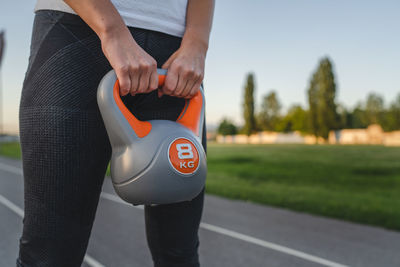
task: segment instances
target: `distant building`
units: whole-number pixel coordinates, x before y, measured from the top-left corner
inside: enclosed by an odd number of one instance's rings
[[[366,129],[346,129],[335,131],[330,132],[328,140],[330,144],[362,144],[379,145],[400,146],[400,131],[384,132],[380,125],[376,124],[372,124]]]
[[[229,135],[227,136],[217,135],[215,140],[219,143],[236,144],[308,144],[323,143],[333,144],[352,145],[356,144],[373,145],[400,146],[400,131],[384,132],[380,125],[374,124],[365,129],[344,129],[330,132],[328,140],[325,140],[319,137],[317,138],[313,135],[303,135],[298,132],[285,133],[275,132],[260,132],[249,136],[245,135]]]
[[[400,131],[391,131],[393,132],[389,132],[385,133],[384,144],[384,145],[389,146],[400,146]]]
[[[263,131],[265,132],[260,132],[249,136],[241,134],[237,135],[226,135],[228,136],[217,135],[216,140],[218,143],[237,144],[312,144],[316,143],[317,138],[312,135],[303,135],[298,132],[293,132],[287,133],[275,132]],[[323,143],[325,142],[322,138],[318,138],[318,143]]]

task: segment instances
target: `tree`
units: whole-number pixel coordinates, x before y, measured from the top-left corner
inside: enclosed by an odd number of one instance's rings
[[[344,129],[352,128],[352,122],[353,118],[352,117],[352,113],[346,109],[346,107],[342,104],[338,104],[337,107],[337,111],[339,119],[338,120],[339,125],[338,123],[339,128]]]
[[[318,86],[318,80],[317,73],[314,73],[310,82],[310,85],[308,91],[309,111],[309,115],[310,121],[311,131],[315,136],[319,136],[318,114],[318,89],[317,84]]]
[[[244,126],[242,130],[246,135],[249,135],[256,131],[256,125],[254,113],[254,97],[253,95],[255,90],[254,79],[254,75],[251,73],[247,75],[247,79],[246,84],[244,90],[244,101],[243,105],[244,111],[243,110],[244,120]]]
[[[400,92],[395,99],[391,104],[389,108],[384,117],[387,118],[387,125],[381,126],[387,131],[389,131],[400,130]]]
[[[364,104],[361,102],[359,102],[355,107],[352,112],[351,115],[351,128],[365,128],[369,125],[367,119],[366,113],[365,111]]]
[[[384,110],[384,102],[383,97],[375,93],[370,93],[367,98],[365,109],[367,122],[369,126],[369,124],[381,123],[382,119],[382,114]]]
[[[305,110],[299,105],[294,105],[289,108],[289,109],[287,113],[279,122],[276,127],[277,131],[288,132],[294,131],[298,131],[303,133],[307,133],[310,132],[309,117],[308,119],[309,113]]]
[[[336,112],[336,105],[335,101],[336,93],[336,85],[331,62],[327,57],[320,62],[319,71],[318,70],[319,76],[318,82],[319,92],[319,115],[320,136],[324,138],[328,138],[329,132],[330,130],[338,128],[338,116]]]
[[[218,133],[225,136],[226,135],[235,135],[237,132],[237,128],[234,124],[234,123],[229,120],[230,119],[224,118],[219,125],[218,129]]]
[[[260,126],[263,130],[267,130],[271,131],[276,130],[276,126],[279,121],[280,115],[281,105],[277,97],[276,91],[272,91],[263,97],[263,101],[261,106],[261,110],[258,116],[258,121]]]
[[[332,64],[329,58],[323,58],[320,62],[317,71],[313,74],[308,91],[308,95],[310,110],[310,116],[312,128],[312,132],[317,136],[320,136],[326,139],[329,135],[329,131],[333,129],[337,129],[339,125],[338,122],[339,117],[336,111],[336,105],[335,101],[336,93],[336,87]]]
[[[309,121],[308,115],[309,117],[309,115],[307,111],[302,108],[302,106],[298,105],[293,105],[289,110],[288,114],[289,113],[291,117],[292,121],[292,131],[299,131],[303,133],[307,133],[310,132]]]

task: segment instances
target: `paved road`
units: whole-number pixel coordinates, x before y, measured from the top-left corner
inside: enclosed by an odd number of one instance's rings
[[[234,201],[212,196],[206,196],[205,209],[200,231],[200,253],[202,266],[211,267],[223,266],[238,267],[249,266],[253,267],[264,266],[268,267],[281,266],[285,267],[296,266],[343,266],[400,267],[400,233],[372,227],[355,224],[238,201]],[[145,242],[143,211],[141,207],[134,207],[125,204],[114,194],[110,181],[106,179],[89,246],[83,266],[99,267],[104,266],[121,267],[128,266],[151,267],[151,258]],[[17,243],[22,227],[23,183],[20,161],[12,160],[0,157],[0,266],[14,266],[17,250]]]

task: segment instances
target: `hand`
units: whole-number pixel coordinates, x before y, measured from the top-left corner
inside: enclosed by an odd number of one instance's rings
[[[134,40],[128,29],[125,27],[119,30],[101,36],[102,51],[115,71],[119,81],[120,89],[120,93],[123,97],[128,94],[135,95],[139,93],[148,93],[158,88],[158,77],[156,69],[157,68],[156,61],[139,46]]]
[[[161,68],[168,69],[168,71],[164,85],[158,92],[158,96],[160,97],[164,94],[184,98],[191,98],[197,94],[204,77],[204,69],[206,53],[207,49],[205,47],[195,43],[194,41],[190,43],[182,43],[181,47],[173,54],[171,56]]]

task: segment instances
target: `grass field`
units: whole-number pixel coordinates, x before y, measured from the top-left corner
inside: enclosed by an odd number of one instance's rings
[[[377,146],[337,146],[319,145],[313,146],[301,145],[228,145],[208,144],[208,164],[207,193],[214,194],[235,199],[240,199],[300,211],[393,229],[400,231],[400,148]],[[18,144],[3,144],[0,153],[12,157],[19,157]]]
[[[214,144],[209,146],[209,155],[208,159],[209,173],[207,185],[207,192],[231,198],[247,200],[270,205],[363,223],[400,230],[400,148],[376,146],[280,145],[247,146],[237,145],[218,145]]]
[[[12,158],[19,159],[21,156],[20,146],[19,143],[15,142],[16,143],[0,143],[0,155]]]

